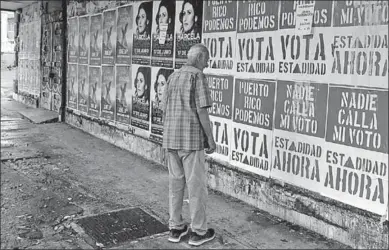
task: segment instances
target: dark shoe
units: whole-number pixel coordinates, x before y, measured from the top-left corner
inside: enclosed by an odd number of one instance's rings
[[[188,244],[191,245],[195,246],[199,246],[205,243],[214,239],[215,237],[215,230],[211,228],[209,228],[206,233],[205,235],[198,235],[197,233],[193,232],[191,234]]]
[[[188,226],[186,224],[183,229],[180,230],[176,229],[171,229],[169,235],[168,241],[176,243],[180,242],[181,238],[186,235],[188,234],[189,230]]]

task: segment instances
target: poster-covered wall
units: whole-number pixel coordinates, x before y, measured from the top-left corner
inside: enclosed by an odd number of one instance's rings
[[[18,83],[18,92],[24,94],[31,95],[37,97],[40,95],[41,87],[41,66],[40,62],[41,56],[41,33],[42,29],[41,25],[42,23],[41,18],[35,12],[39,9],[39,4],[33,4],[24,8],[21,15],[19,26],[19,41],[20,41],[18,49],[18,73],[17,77]]]
[[[135,133],[158,143],[162,142],[163,130],[162,112],[159,105],[163,87],[169,75],[184,65],[190,46],[202,42],[210,52],[209,68],[204,69],[213,103],[209,110],[213,133],[217,147],[211,157],[223,163],[228,163],[253,174],[276,179],[312,191],[341,202],[381,215],[386,212],[388,204],[388,71],[388,3],[383,1],[281,1],[244,1],[200,1],[196,0],[174,1],[145,1],[119,2],[108,7],[82,12],[84,16],[90,15],[90,61],[87,111],[89,115],[129,125]],[[81,73],[77,67],[79,52],[69,49],[68,106],[82,111],[81,95],[74,94],[82,87],[76,77]],[[111,25],[117,47],[110,60],[104,60],[106,37]],[[104,25],[107,13],[116,13],[116,22]],[[92,22],[105,28],[101,39]],[[70,22],[79,22],[81,15],[68,18]],[[79,37],[78,32],[70,30],[69,36]],[[302,8],[310,10],[303,15],[299,14]],[[99,57],[100,52],[103,56],[102,66]],[[25,68],[32,67],[28,64],[22,64]]]

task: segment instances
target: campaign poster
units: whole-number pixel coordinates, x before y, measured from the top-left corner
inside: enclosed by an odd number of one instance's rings
[[[275,48],[277,42],[275,34],[278,27],[278,11],[279,1],[238,1],[238,8],[236,58],[236,76],[241,77],[264,78],[274,79],[277,78],[276,69],[277,59],[275,54],[280,53]]]
[[[173,68],[174,46],[175,17],[176,9],[176,1],[163,0],[161,1],[153,1],[153,12],[155,17],[152,19],[153,23],[152,28],[152,52],[151,65],[154,66],[169,68]]]
[[[17,72],[17,77],[18,83],[17,88],[18,86],[18,92],[19,92],[23,89],[24,77],[24,72],[23,74],[24,68],[24,61],[23,59],[19,59],[18,63]]]
[[[310,81],[328,81],[328,76],[330,72],[329,62],[331,62],[332,54],[332,46],[331,48],[332,38],[332,7],[333,1],[307,1],[302,4],[307,4],[314,3],[314,8],[313,12],[311,34],[306,34],[296,31],[296,10],[302,1],[283,1],[280,7],[279,28],[281,32],[274,38],[276,42],[274,48],[277,52],[275,55],[277,63],[275,72],[278,79],[285,80]]]
[[[90,16],[81,16],[83,17],[79,17],[79,63],[82,64],[88,64],[89,62],[89,58],[90,30],[89,32],[90,25],[89,20],[90,22]]]
[[[313,18],[312,27],[331,27],[332,23],[332,6],[334,1],[305,1],[304,0],[305,4],[314,3],[314,13]],[[280,6],[279,25],[279,30],[286,29],[295,29],[296,23],[296,10],[299,4],[303,1],[293,0],[291,1],[283,1]],[[312,30],[315,32],[315,29]]]
[[[278,81],[277,88],[274,124],[273,139],[271,177],[285,182],[297,186],[319,193],[323,191],[322,178],[321,174],[326,166],[321,162],[325,155],[325,128],[327,113],[328,84],[322,83],[291,81]]]
[[[223,74],[227,73],[233,73],[236,67],[235,63],[236,59],[235,57],[236,47],[236,33],[237,11],[237,1],[228,1],[220,3],[213,1],[206,1],[203,6],[204,24],[203,22],[202,41],[207,47],[210,53],[209,67],[205,69],[205,72],[214,73],[219,72]]]
[[[35,72],[37,71],[36,66],[36,60],[32,60],[31,62],[30,60],[30,65],[31,69],[30,72],[31,86],[30,93],[34,95],[37,95],[36,91],[36,87],[37,83],[36,74]]]
[[[115,77],[114,66],[103,65],[102,68],[102,80],[101,101],[101,117],[110,120],[114,121],[115,109],[116,94]]]
[[[330,86],[329,90],[326,141],[326,149],[324,162],[325,168],[322,179],[325,190],[322,194],[345,203],[383,216],[387,210],[388,201],[388,91],[369,88],[355,88]]]
[[[116,63],[121,64],[131,64],[131,53],[132,41],[133,19],[133,6],[124,6],[118,8],[117,15],[118,15],[117,20],[117,27],[116,58]]]
[[[67,93],[68,99],[68,107],[73,109],[77,109],[77,105],[78,101],[77,102],[78,92],[78,75],[77,71],[78,65],[76,64],[70,64],[69,62],[68,67],[68,69],[67,74],[68,72],[67,81],[67,85],[68,95]]]
[[[232,142],[230,143],[231,159],[231,163],[243,169],[269,178],[271,163],[271,153],[274,105],[275,95],[275,89],[276,83],[272,81],[253,79],[244,79],[236,78],[234,86],[234,105],[232,131]]]
[[[210,117],[212,131],[216,145],[216,149],[214,153],[210,155],[210,157],[228,162],[230,157],[230,147],[232,136],[232,119],[233,107],[232,102],[233,98],[234,86],[234,80],[233,76],[227,75],[210,74],[206,74],[206,77],[210,91],[211,95],[212,102],[212,106],[208,110]]]
[[[42,79],[41,70],[40,60],[36,60],[35,63],[35,77],[36,81],[35,90],[36,95],[38,95],[39,97],[40,91],[40,83]]]
[[[175,35],[176,37],[175,62],[175,69],[179,69],[186,63],[187,59],[187,54],[190,48],[195,44],[201,43],[202,33],[202,22],[203,0],[195,0],[190,2],[176,1]]]
[[[334,26],[331,30],[331,41],[328,42],[332,48],[332,53],[331,60],[328,64],[328,73],[326,77],[333,83],[361,87],[388,88],[388,13],[388,3],[385,1],[336,1],[334,11]]]
[[[388,1],[354,1],[338,0],[334,2],[334,12],[333,17],[334,23],[333,27],[344,27],[367,26],[371,26],[384,25],[388,25]]]
[[[132,97],[132,106],[131,121],[131,125],[142,130],[149,131],[150,125],[150,100],[151,78],[151,68],[147,66],[137,65],[132,65],[133,92]]]
[[[132,94],[132,83],[131,66],[123,65],[116,65],[116,121],[125,124],[130,124],[131,106],[132,102],[131,98]]]
[[[135,24],[133,35],[133,41],[132,62],[133,64],[146,65],[150,65],[151,61],[151,30],[153,19],[153,1],[147,1],[145,2],[138,2],[132,6],[134,6],[134,19],[133,23]]]
[[[89,66],[89,97],[88,110],[88,114],[94,117],[98,118],[100,115],[101,92],[101,67]]]
[[[162,112],[163,114],[162,105],[163,97],[165,89],[167,86],[167,81],[169,77],[174,71],[173,69],[169,69],[156,67],[152,67],[152,75],[151,82],[152,80],[151,97],[151,132],[150,139],[161,144],[162,144],[163,134],[163,119]]]
[[[26,93],[30,93],[31,83],[31,77],[30,79],[31,72],[31,68],[30,59],[27,59],[25,63],[26,63],[25,66],[25,79],[24,90]]]
[[[86,113],[88,108],[88,101],[87,103],[88,97],[88,91],[89,87],[88,85],[89,81],[88,72],[88,65],[86,65],[78,64],[78,110],[79,110]]]
[[[99,14],[91,16],[90,25],[90,65],[101,65],[102,57],[102,14]]]
[[[116,51],[116,31],[117,33],[116,24],[116,10],[111,10],[107,11],[103,11],[103,32],[102,37],[103,35],[103,48],[102,63],[105,64],[113,65],[115,63]]]
[[[34,27],[36,24],[36,22],[34,21],[30,22],[27,25],[29,31],[28,32],[28,59],[30,60],[34,59],[35,53],[35,40],[36,36],[34,31],[35,31]]]
[[[76,17],[68,19],[68,62],[71,63],[78,63],[79,52],[78,45],[79,38],[77,37],[79,36],[78,25],[79,20],[78,17]]]

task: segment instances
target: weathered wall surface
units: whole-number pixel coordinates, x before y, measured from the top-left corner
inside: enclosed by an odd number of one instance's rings
[[[17,48],[18,58],[18,93],[14,95],[17,100],[26,104],[32,107],[43,107],[50,110],[59,111],[62,104],[62,86],[63,76],[62,69],[65,68],[62,61],[66,52],[64,49],[66,43],[63,25],[63,9],[62,1],[41,1],[23,8],[20,15],[20,22],[17,24],[18,28],[18,44]]]
[[[190,5],[180,0],[165,6],[169,17],[164,20],[157,18],[161,1],[108,1],[68,2],[68,27],[67,122],[107,141],[159,163],[164,163],[164,155],[160,145],[163,132],[160,104],[162,88],[170,74],[181,67],[191,45],[202,42],[210,49],[210,67],[205,71],[214,103],[209,110],[217,147],[216,153],[208,157],[210,187],[240,199],[280,217],[352,246],[360,248],[388,248],[387,218],[388,214],[388,45],[388,3],[383,1],[340,1],[247,1],[192,1]],[[194,21],[185,15],[187,8],[194,7]]]
[[[41,31],[41,7],[40,3],[34,3],[22,9],[18,25],[18,44],[17,48],[18,58],[18,70],[17,74],[18,88],[18,92],[16,96],[17,100],[34,107],[37,107],[39,102],[41,76],[40,59]]]

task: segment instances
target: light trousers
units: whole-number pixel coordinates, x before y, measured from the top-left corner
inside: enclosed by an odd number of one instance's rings
[[[185,184],[187,185],[189,198],[189,205],[191,221],[191,227],[192,231],[200,235],[204,235],[207,231],[206,204],[208,195],[207,186],[207,173],[205,165],[205,155],[204,150],[195,151],[181,150],[176,150],[168,149],[169,188],[169,215],[170,213],[169,226],[170,229],[183,229],[185,223],[182,217],[182,212]]]

